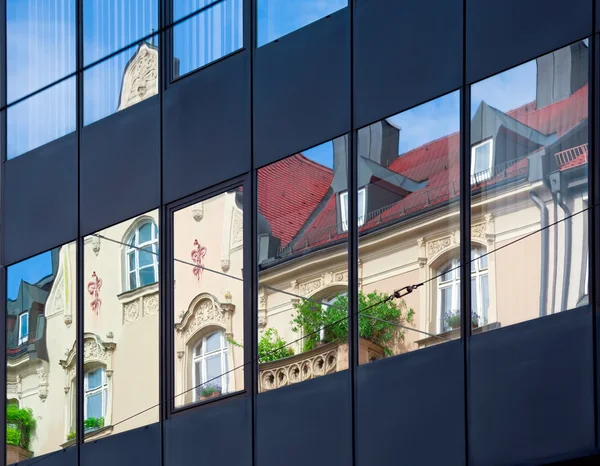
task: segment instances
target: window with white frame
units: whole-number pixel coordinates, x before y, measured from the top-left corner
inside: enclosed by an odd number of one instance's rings
[[[29,312],[25,312],[19,315],[19,327],[18,331],[19,333],[18,344],[20,345],[25,343],[28,341],[29,329]]]
[[[437,290],[438,324],[438,333],[445,332],[460,327],[460,260],[454,257],[437,270],[438,280]],[[483,325],[487,322],[489,302],[488,261],[483,248],[472,248],[471,253],[471,300],[473,325],[478,326]]]
[[[158,238],[158,228],[156,224],[150,220],[138,226],[135,231],[131,234],[127,242],[128,246],[126,250],[127,278],[126,276],[127,290],[133,290],[156,282],[158,278],[158,255],[159,251]]]
[[[108,388],[106,373],[104,367],[98,367],[85,372],[84,381],[84,419],[89,420],[93,419],[100,422],[94,422],[86,429],[97,429],[103,425],[103,421],[106,415]]]
[[[192,361],[192,382],[194,389],[194,401],[198,401],[213,396],[217,396],[228,392],[228,347],[226,338],[223,331],[217,331],[202,338],[193,348]]]
[[[340,209],[342,224],[342,230],[347,232],[348,228],[348,192],[347,191],[340,193]],[[365,192],[365,188],[363,188],[358,191],[358,225],[359,227],[364,225],[365,217],[366,213]]]
[[[472,146],[471,152],[471,166],[472,184],[479,183],[490,179],[492,175],[493,153],[493,138]]]

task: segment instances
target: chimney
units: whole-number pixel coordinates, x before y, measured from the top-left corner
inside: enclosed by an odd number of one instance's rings
[[[371,160],[386,168],[398,157],[398,153],[400,130],[390,124],[385,119],[358,130],[358,155]]]
[[[537,68],[536,108],[541,108],[566,98],[587,83],[588,79],[587,66],[588,68],[588,48],[582,40],[576,43],[540,57],[536,60]]]

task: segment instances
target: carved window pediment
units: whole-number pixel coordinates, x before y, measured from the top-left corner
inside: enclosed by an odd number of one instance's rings
[[[224,328],[229,333],[231,325],[231,316],[235,309],[235,305],[228,303],[221,304],[213,295],[206,293],[200,293],[191,303],[187,311],[183,314],[179,323],[175,325],[176,331],[183,335],[183,341],[188,342],[199,329],[212,325],[215,325]]]

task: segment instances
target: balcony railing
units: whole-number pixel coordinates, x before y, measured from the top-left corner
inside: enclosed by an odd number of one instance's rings
[[[555,153],[556,162],[559,168],[565,167],[571,164],[576,165],[583,164],[587,163],[588,153],[588,143]]]
[[[348,343],[328,343],[309,351],[275,361],[259,364],[259,391],[263,392],[290,385],[340,371],[348,368]],[[368,340],[360,338],[359,363],[364,363],[371,360],[380,359],[385,355],[382,347]]]

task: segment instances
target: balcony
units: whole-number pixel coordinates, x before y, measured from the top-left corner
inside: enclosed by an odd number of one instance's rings
[[[259,364],[259,392],[264,392],[312,379],[329,374],[348,369],[348,343],[328,343],[311,350],[292,356],[267,363]],[[361,338],[359,348],[359,364],[384,358],[384,348],[368,340]]]

